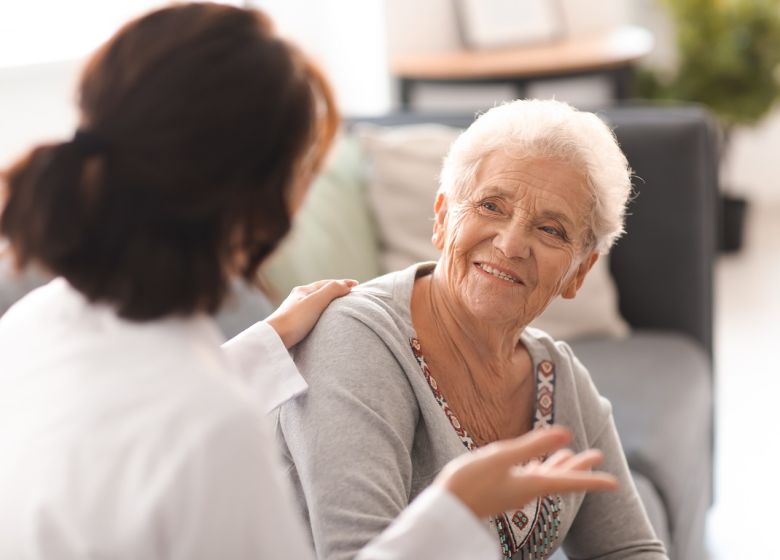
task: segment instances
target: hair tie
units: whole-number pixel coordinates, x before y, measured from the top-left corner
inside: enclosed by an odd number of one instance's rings
[[[78,128],[73,137],[72,142],[82,155],[86,157],[99,154],[105,153],[107,149],[107,144],[101,137],[90,131]]]

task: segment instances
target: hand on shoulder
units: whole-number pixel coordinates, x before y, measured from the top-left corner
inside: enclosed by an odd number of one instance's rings
[[[325,309],[333,300],[349,293],[352,288],[358,284],[357,280],[345,279],[341,280],[323,280],[306,285],[295,287],[274,313],[265,320],[278,334],[288,349],[294,346],[299,342],[310,332]]]

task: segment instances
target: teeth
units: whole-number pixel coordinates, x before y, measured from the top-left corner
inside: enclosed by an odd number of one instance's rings
[[[488,273],[502,279],[510,282],[517,283],[518,280],[507,274],[503,272],[497,270],[487,265],[480,263],[478,266],[483,270]]]

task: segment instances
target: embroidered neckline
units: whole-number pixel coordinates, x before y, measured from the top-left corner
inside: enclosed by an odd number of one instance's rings
[[[559,495],[541,497],[520,510],[508,511],[491,519],[490,523],[498,533],[504,559],[511,560],[514,554],[520,551],[522,560],[541,560],[547,558],[554,548],[559,536],[560,516],[562,502]],[[536,382],[536,402],[533,429],[552,425],[554,421],[555,365],[549,360],[543,360],[535,364]],[[472,451],[478,447],[473,439],[449,406],[426,362],[419,341],[416,337],[412,337],[409,342],[415,358],[437,402],[466,449]]]

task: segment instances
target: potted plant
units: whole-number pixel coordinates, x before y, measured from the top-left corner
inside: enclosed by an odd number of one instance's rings
[[[639,74],[638,87],[640,95],[646,98],[692,101],[705,105],[714,113],[721,132],[720,155],[721,170],[729,150],[735,127],[754,125],[767,114],[780,94],[777,68],[780,63],[780,0],[661,0],[668,10],[676,29],[678,64],[675,72],[667,75],[646,70]],[[721,188],[723,205],[721,247],[725,251],[738,250],[741,245],[746,200],[729,193],[727,188]]]

